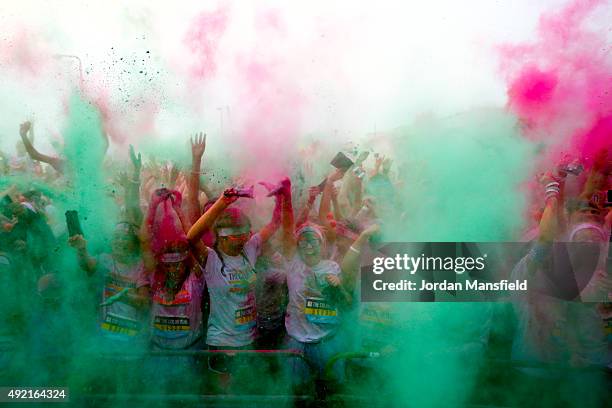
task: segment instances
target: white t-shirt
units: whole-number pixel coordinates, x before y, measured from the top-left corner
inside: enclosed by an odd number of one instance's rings
[[[104,336],[119,340],[128,340],[144,333],[143,326],[143,314],[140,310],[128,303],[123,298],[107,306],[102,306],[100,327]],[[103,285],[102,302],[126,289],[135,289],[148,284],[144,273],[142,261],[132,265],[128,265],[117,262],[108,254],[103,254],[98,259],[98,272],[103,280]]]
[[[340,322],[340,315],[337,307],[329,296],[329,285],[326,280],[326,275],[340,275],[340,268],[338,264],[329,260],[323,260],[314,267],[308,267],[300,258],[297,253],[292,260],[286,263],[287,282],[289,298],[285,320],[286,329],[289,335],[300,342],[307,343],[317,342],[335,332]]]
[[[225,254],[215,252],[211,247],[209,250],[204,274],[210,297],[210,312],[206,344],[213,346],[241,347],[251,344],[255,336],[256,319],[255,284],[256,283],[255,264],[261,252],[262,241],[260,234],[254,234],[245,245],[242,254],[235,256],[229,256]],[[219,256],[223,256],[223,264]]]

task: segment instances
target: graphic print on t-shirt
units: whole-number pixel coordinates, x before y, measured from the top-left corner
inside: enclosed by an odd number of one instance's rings
[[[256,313],[254,305],[250,304],[236,309],[235,314],[235,320],[236,328],[241,331],[250,330],[254,327],[256,319]]]

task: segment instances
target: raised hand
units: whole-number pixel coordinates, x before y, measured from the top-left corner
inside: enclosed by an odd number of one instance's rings
[[[289,177],[286,177],[281,180],[280,184],[282,188],[282,193],[287,196],[288,195],[291,193],[291,181]]]
[[[310,202],[314,202],[317,196],[321,193],[321,188],[320,190],[319,186],[312,186],[314,187],[310,187],[308,191],[308,201]]]
[[[125,188],[128,186],[129,180],[127,174],[128,173],[121,171],[123,172],[119,172],[117,178],[117,183],[121,186]]]
[[[235,188],[231,187],[223,191],[221,198],[226,205],[229,205],[237,201],[240,196],[240,191]]]
[[[363,230],[361,234],[366,237],[370,237],[380,231],[380,226],[377,224],[372,224],[364,230]]]
[[[347,170],[337,169],[328,177],[328,182],[334,183],[335,182],[343,178],[346,171]]]
[[[333,287],[339,287],[341,282],[339,276],[332,274],[327,274],[325,278],[329,285]]]
[[[180,209],[182,204],[182,195],[177,191],[172,191],[169,196],[172,204],[173,209]]]
[[[74,248],[78,250],[84,250],[86,247],[87,242],[83,236],[84,235],[77,234],[76,235],[69,237],[68,242],[69,245]]]
[[[22,136],[26,136],[29,131],[30,131],[32,126],[30,121],[25,121],[27,122],[23,122],[20,126],[20,135]]]
[[[258,183],[265,187],[268,192],[268,197],[280,195],[281,194],[286,196],[290,193],[291,189],[291,183],[289,178],[285,176],[277,185],[264,181]]]
[[[376,154],[375,157],[375,168],[378,169],[380,168],[383,163],[384,159],[385,161],[385,156],[383,155]]]
[[[370,152],[366,150],[360,153],[355,163],[358,166],[362,164],[368,157]]]
[[[197,158],[201,158],[205,152],[206,144],[206,134],[202,132],[194,134],[196,135],[190,139],[191,143],[192,156]]]
[[[12,230],[17,223],[18,221],[17,219],[13,217],[11,220],[3,223],[2,227],[4,231],[8,232],[12,231]]]
[[[269,193],[273,193],[274,191],[278,186],[266,181],[262,181],[258,183],[263,186],[268,192]]]
[[[386,173],[389,171],[393,162],[394,161],[390,158],[385,158],[382,163],[383,172]]]
[[[135,152],[133,145],[129,145],[129,152],[130,158],[135,170],[136,174],[139,175],[142,168],[142,161],[141,154],[136,155]]]

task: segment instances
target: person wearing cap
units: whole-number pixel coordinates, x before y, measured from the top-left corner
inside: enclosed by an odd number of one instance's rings
[[[255,292],[255,265],[261,253],[262,244],[268,241],[280,226],[282,201],[289,193],[291,186],[290,180],[286,178],[281,182],[281,186],[273,194],[276,199],[272,220],[257,233],[252,233],[250,220],[239,208],[227,208],[239,198],[239,191],[232,188],[226,190],[216,201],[196,222],[188,231],[187,236],[192,246],[199,246],[200,265],[204,265],[204,275],[210,298],[210,315],[208,321],[206,343],[211,350],[226,350],[250,348],[254,340],[256,327]],[[209,370],[218,373],[227,373],[231,371],[229,359],[224,355],[209,359]],[[215,235],[215,241],[213,247],[202,246],[201,236],[211,227]]]

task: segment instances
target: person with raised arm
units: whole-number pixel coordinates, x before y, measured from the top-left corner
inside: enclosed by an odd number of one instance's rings
[[[291,185],[289,179],[284,179],[281,183],[280,187],[271,192],[276,201],[271,221],[257,233],[252,233],[250,220],[239,208],[229,206],[241,196],[247,196],[239,190],[232,188],[226,190],[195,223],[188,231],[187,238],[191,244],[202,248],[199,252],[200,262],[204,267],[204,276],[210,299],[210,311],[206,341],[210,350],[245,349],[250,348],[255,338],[256,321],[255,282],[255,264],[261,253],[262,244],[268,241],[279,228],[281,220],[281,202],[289,194]],[[231,371],[231,360],[221,354],[209,360],[209,370],[219,373],[227,373]],[[201,244],[201,235],[211,227],[215,235],[215,242],[212,249]]]
[[[294,388],[307,385],[314,375],[323,376],[325,366],[331,357],[342,350],[342,345],[337,334],[340,323],[342,305],[350,303],[350,295],[343,289],[341,269],[337,263],[323,258],[326,240],[322,228],[312,223],[305,223],[295,231],[290,196],[285,199],[283,215],[283,255],[286,260],[285,266],[289,298],[285,320],[285,324],[288,336],[284,344],[285,348],[302,351],[309,364],[297,359],[290,361],[291,376]],[[338,380],[343,377],[343,364],[336,364],[334,372]],[[317,372],[312,374],[310,367],[315,367]]]
[[[188,211],[187,211],[190,222],[194,224],[201,214],[199,197],[200,195],[200,185],[201,163],[202,157],[205,151],[206,145],[206,135],[201,132],[191,139],[192,165],[191,173],[188,177],[188,191],[187,198]]]
[[[69,245],[77,250],[79,266],[90,276],[98,276],[103,283],[100,307],[100,327],[103,337],[109,341],[109,347],[136,341],[141,345],[146,337],[146,333],[144,321],[144,312],[148,305],[148,294],[141,256],[141,244],[139,234],[139,227],[142,217],[139,206],[139,194],[138,189],[141,159],[140,155],[136,156],[130,145],[130,154],[134,168],[134,173],[132,181],[125,174],[126,208],[126,215],[125,219],[116,224],[111,243],[111,251],[95,257],[90,256],[87,250],[87,242],[81,234],[72,235],[68,240]]]
[[[19,131],[21,139],[26,150],[31,159],[49,164],[54,169],[59,173],[63,175],[64,167],[64,161],[60,158],[46,155],[39,152],[33,145],[28,136],[32,129],[32,124],[28,120],[20,125],[20,131]]]

